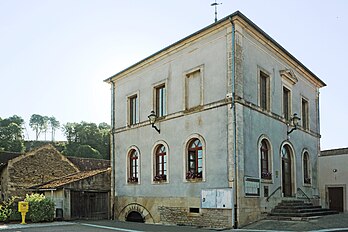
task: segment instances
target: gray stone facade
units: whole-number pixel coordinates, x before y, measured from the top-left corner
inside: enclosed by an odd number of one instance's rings
[[[125,220],[132,211],[138,212],[147,223],[186,224],[208,227],[221,228],[243,225],[260,218],[285,197],[294,198],[301,192],[310,198],[315,198],[318,194],[317,167],[317,156],[320,150],[319,103],[319,88],[326,86],[321,80],[240,12],[236,12],[230,16],[195,33],[177,42],[115,75],[106,80],[112,87],[112,184],[116,219]],[[202,207],[202,189],[232,189],[234,194],[231,198],[219,199],[218,195],[216,201],[226,200],[233,201],[233,207],[215,206],[208,208]],[[160,107],[163,114],[156,119],[155,126],[159,128],[160,133],[153,129],[148,120],[148,114]],[[306,117],[291,135],[286,134],[294,127],[290,120],[295,114]],[[157,180],[158,173],[162,173],[165,168],[165,179]],[[165,95],[158,95],[159,87],[165,88]],[[159,161],[164,154],[157,151],[164,148],[166,159]],[[198,149],[193,147],[194,141],[199,141]],[[190,177],[191,168],[196,172]]]

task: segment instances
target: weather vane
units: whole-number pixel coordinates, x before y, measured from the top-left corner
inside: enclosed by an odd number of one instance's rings
[[[215,7],[215,22],[217,22],[217,6],[223,4],[221,3],[217,3],[216,0],[215,1],[215,2],[210,5]]]

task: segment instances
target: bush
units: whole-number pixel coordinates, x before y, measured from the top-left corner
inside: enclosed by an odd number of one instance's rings
[[[14,211],[13,212],[13,207],[14,203],[17,198],[18,197],[11,197],[11,198],[5,201],[0,204],[0,221],[4,222],[9,220],[10,218],[10,217]]]
[[[32,222],[36,222],[53,221],[54,217],[54,203],[51,199],[47,198],[42,194],[33,194],[29,195],[27,194],[25,199],[29,204],[29,217]]]

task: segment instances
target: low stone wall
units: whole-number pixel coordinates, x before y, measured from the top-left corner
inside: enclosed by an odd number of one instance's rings
[[[160,214],[161,222],[165,224],[188,225],[193,226],[211,228],[232,228],[231,217],[231,210],[211,209],[201,209],[201,213],[190,213],[187,208],[177,207],[166,207],[162,206],[158,208]]]

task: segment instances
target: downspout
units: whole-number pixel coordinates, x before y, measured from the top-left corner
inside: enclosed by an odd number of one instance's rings
[[[111,219],[115,219],[115,197],[116,193],[115,186],[115,169],[116,171],[115,164],[115,134],[114,136],[115,130],[115,84],[112,80],[111,83],[111,129],[110,134],[111,146],[110,150],[111,154],[110,155],[112,172],[111,170],[111,192],[110,197],[111,215]]]
[[[232,27],[232,47],[231,68],[231,87],[232,89],[231,108],[233,116],[233,135],[234,139],[233,144],[234,169],[234,192],[233,190],[234,196],[234,224],[233,222],[234,228],[238,228],[237,211],[237,203],[238,205],[237,198],[237,184],[238,180],[237,175],[237,154],[236,150],[237,146],[236,145],[237,141],[236,136],[237,133],[236,128],[236,118],[235,97],[235,26],[231,17],[229,19],[231,23]]]

